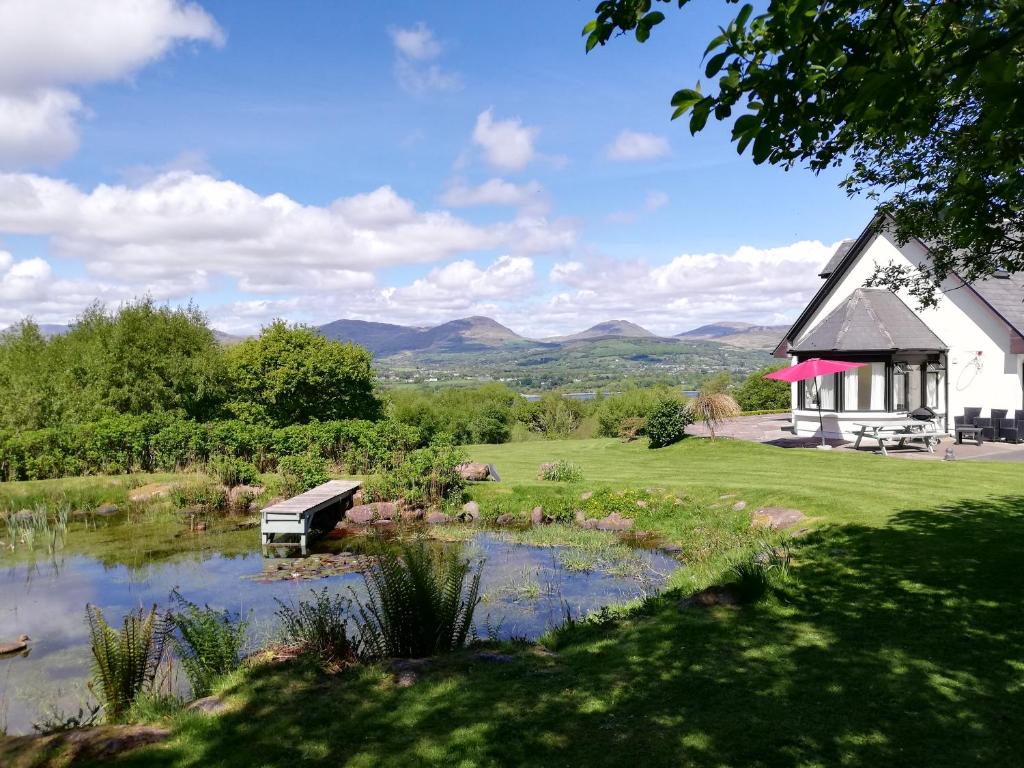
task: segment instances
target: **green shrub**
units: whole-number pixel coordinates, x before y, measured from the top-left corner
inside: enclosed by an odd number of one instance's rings
[[[348,617],[351,601],[339,595],[330,595],[326,586],[320,591],[312,590],[313,601],[299,601],[297,607],[275,598],[279,607],[276,614],[280,622],[283,641],[326,665],[338,665],[351,661],[355,656],[355,650],[348,636]]]
[[[559,460],[554,462],[549,462],[541,465],[539,475],[539,479],[548,481],[563,482],[575,482],[583,479],[583,473],[581,468],[577,465],[564,460]]]
[[[220,483],[230,488],[240,485],[254,485],[259,483],[260,476],[255,466],[248,462],[232,457],[220,456],[210,460],[207,469],[209,473],[218,479]]]
[[[482,562],[475,569],[454,550],[430,550],[423,541],[402,545],[400,550],[387,550],[378,555],[364,577],[368,593],[365,602],[358,603],[360,649],[367,658],[419,658],[462,648],[471,630],[474,611],[480,600],[479,593]]]
[[[169,623],[176,633],[172,640],[178,656],[192,687],[193,697],[200,698],[209,695],[215,683],[221,678],[238,667],[248,622],[227,611],[216,611],[208,606],[200,607],[186,599],[175,590],[172,594],[178,608],[167,615]]]
[[[733,565],[730,570],[734,577],[731,583],[741,603],[749,604],[761,601],[772,591],[774,587],[788,579],[790,557],[788,549],[766,544],[752,556]]]
[[[692,421],[682,402],[677,399],[667,398],[658,402],[647,416],[645,424],[645,431],[648,436],[650,448],[660,448],[676,443],[685,437],[685,429]]]
[[[644,420],[659,401],[671,396],[680,397],[665,387],[649,388],[634,387],[602,399],[595,405],[598,424],[598,432],[601,437],[622,437],[628,439],[624,433],[625,428],[637,435],[642,426],[637,420]]]
[[[174,420],[162,428],[152,437],[150,447],[155,467],[167,471],[178,471],[197,464],[205,460],[208,455],[208,430],[200,423],[182,420]]]
[[[764,379],[765,375],[785,367],[784,365],[773,365],[761,369],[750,374],[741,385],[734,390],[733,395],[740,408],[744,411],[759,411],[788,410],[790,406],[791,394],[790,384],[786,382]]]
[[[386,472],[374,475],[369,478],[364,489],[364,494],[368,501],[381,501],[401,499],[415,506],[438,507],[447,500],[460,497],[465,485],[465,480],[458,471],[458,466],[469,459],[462,449],[443,442],[436,442],[428,447],[411,452],[402,464]]]
[[[308,454],[282,457],[278,463],[278,470],[282,477],[284,486],[290,494],[294,495],[311,489],[328,481],[327,461],[318,455],[310,453]]]
[[[125,616],[120,632],[111,627],[98,607],[90,604],[86,606],[86,620],[88,625],[93,663],[91,688],[103,706],[106,719],[111,722],[121,721],[138,696],[152,687],[163,654],[168,631],[164,618],[158,614],[155,606],[147,613],[140,609]]]
[[[218,483],[206,480],[195,480],[174,487],[170,496],[178,508],[198,507],[210,512],[227,509],[229,498],[223,486]]]

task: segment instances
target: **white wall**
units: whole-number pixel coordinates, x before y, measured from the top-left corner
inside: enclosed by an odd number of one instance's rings
[[[899,296],[949,348],[947,366],[950,424],[953,416],[962,414],[965,407],[982,407],[982,416],[989,416],[989,408],[1004,408],[1011,411],[1022,408],[1022,366],[1024,355],[1010,353],[1011,336],[1007,325],[969,288],[957,288],[959,280],[948,279],[936,307],[921,310],[914,299],[904,292]],[[887,234],[875,235],[854,264],[805,327],[797,342],[842,303],[874,273],[876,266],[886,266],[892,263],[916,267],[928,259],[927,251],[918,243],[912,241],[901,249]],[[813,434],[818,431],[817,414],[794,411],[794,424],[800,434]],[[825,425],[826,435],[839,436],[840,429],[848,437],[853,428],[848,424],[853,415],[831,413],[831,423]]]

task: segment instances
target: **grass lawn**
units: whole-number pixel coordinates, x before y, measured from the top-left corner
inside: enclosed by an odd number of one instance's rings
[[[364,666],[330,677],[299,663],[259,667],[239,674],[224,687],[230,710],[219,716],[180,715],[171,720],[175,733],[169,742],[101,763],[122,766],[499,766],[1021,766],[1024,741],[1024,475],[1012,464],[926,462],[776,448],[739,442],[691,440],[658,452],[603,439],[472,447],[473,459],[496,463],[504,482],[474,489],[483,507],[525,505],[555,485],[535,480],[539,463],[562,458],[582,466],[585,481],[570,492],[601,486],[668,488],[708,507],[726,493],[756,505],[797,507],[813,518],[813,531],[793,541],[791,578],[769,602],[741,608],[680,609],[680,589],[624,615],[558,632],[547,647],[508,647],[509,663],[486,662],[469,651],[428,662],[413,685],[401,688],[384,666]],[[693,540],[690,505],[676,515],[637,511],[638,525],[658,530],[668,539]],[[0,747],[0,765],[14,759]]]

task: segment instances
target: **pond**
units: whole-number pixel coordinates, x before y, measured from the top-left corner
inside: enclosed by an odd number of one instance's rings
[[[253,650],[275,636],[277,599],[288,602],[309,598],[313,588],[364,595],[362,575],[344,567],[373,546],[387,545],[386,537],[375,535],[320,540],[306,559],[264,558],[259,550],[259,530],[225,524],[201,534],[182,532],[180,524],[163,521],[124,520],[119,517],[70,525],[63,547],[39,546],[28,554],[23,548],[0,555],[0,640],[12,640],[24,632],[32,638],[28,654],[0,658],[0,727],[12,734],[29,732],[47,711],[76,712],[91,697],[87,688],[90,658],[84,610],[87,603],[98,605],[113,625],[129,610],[171,605],[170,591],[176,589],[189,601],[250,616],[249,647]],[[475,613],[476,632],[482,637],[535,639],[567,617],[579,618],[595,610],[656,592],[680,563],[667,553],[624,546],[607,534],[579,546],[537,546],[517,542],[516,534],[483,528],[461,529],[465,542],[437,545],[462,547],[463,557],[482,561],[481,602]]]

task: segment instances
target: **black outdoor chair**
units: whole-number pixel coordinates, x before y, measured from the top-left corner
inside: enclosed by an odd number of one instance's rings
[[[990,416],[994,421],[1003,419],[1007,417],[1008,409],[991,409]]]
[[[973,425],[982,429],[982,436],[985,441],[994,442],[996,438],[998,427],[994,424],[992,419],[988,417],[976,417],[973,421]]]
[[[974,420],[980,416],[982,408],[966,407],[964,411],[965,424],[970,425],[974,425]]]
[[[999,419],[998,430],[1000,438],[1007,442],[1016,443],[1024,442],[1024,420],[1005,418]]]

